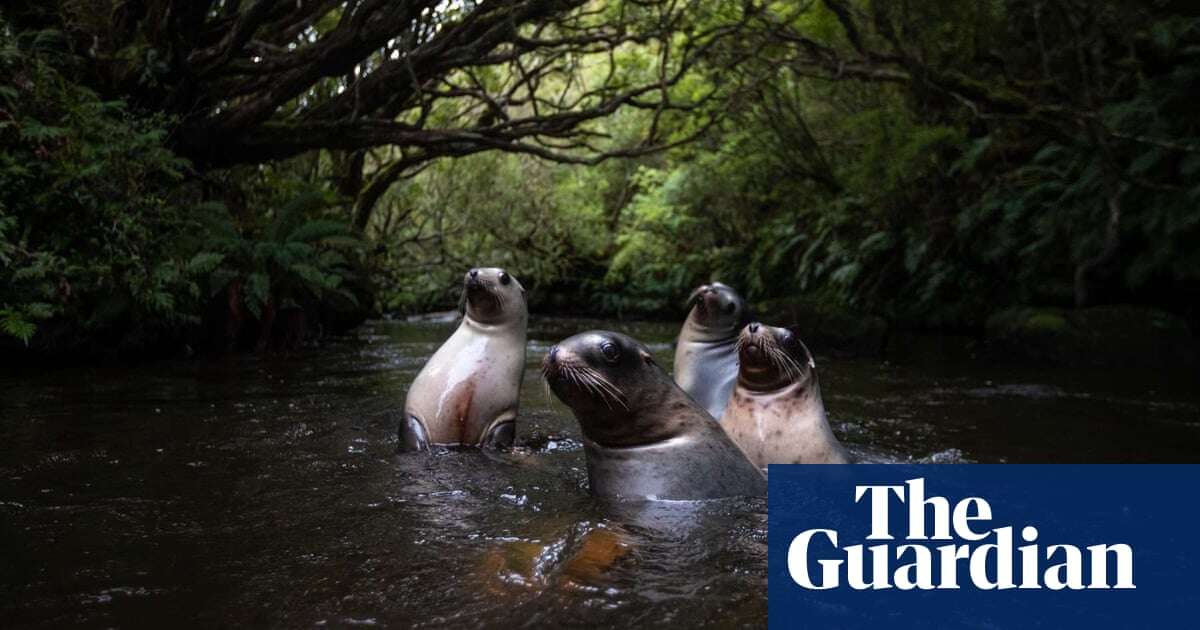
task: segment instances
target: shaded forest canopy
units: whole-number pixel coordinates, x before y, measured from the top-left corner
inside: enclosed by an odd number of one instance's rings
[[[695,0],[289,1],[15,0],[0,12],[0,347],[93,352],[192,347],[269,347],[352,326],[366,315],[450,308],[463,269],[480,264],[506,266],[531,289],[534,309],[619,314],[675,312],[692,286],[714,278],[737,286],[753,300],[807,299],[913,327],[976,330],[993,313],[1012,306],[1151,305],[1200,322],[1200,211],[1200,7],[1185,0],[1094,2],[1086,0],[813,0],[794,2]]]

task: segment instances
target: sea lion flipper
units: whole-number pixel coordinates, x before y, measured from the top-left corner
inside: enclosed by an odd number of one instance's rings
[[[492,449],[510,448],[513,444],[515,439],[515,413],[511,414],[506,414],[497,419],[485,433],[481,440],[481,447]]]
[[[515,422],[511,421],[507,421],[498,424],[490,430],[483,440],[483,447],[488,448],[495,449],[512,447],[515,437]]]
[[[429,441],[427,432],[424,425],[416,416],[405,413],[401,421],[399,428],[399,449],[404,452],[429,451]]]

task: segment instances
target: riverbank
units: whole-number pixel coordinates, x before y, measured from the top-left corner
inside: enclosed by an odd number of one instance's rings
[[[1099,306],[1081,309],[1020,307],[998,310],[977,330],[944,330],[892,323],[885,318],[812,301],[788,299],[758,303],[755,308],[767,322],[797,327],[810,345],[832,352],[857,356],[877,356],[892,360],[932,358],[972,359],[1070,367],[1170,366],[1175,367],[1200,367],[1200,342],[1182,318],[1158,309],[1127,305]]]
[[[881,358],[895,362],[982,361],[1081,368],[1112,367],[1200,367],[1200,341],[1183,319],[1169,312],[1146,307],[1123,305],[1074,309],[1021,307],[999,310],[976,328],[948,329],[900,323],[816,299],[782,298],[752,304],[756,319],[775,325],[796,327],[807,344],[819,354],[850,357]],[[0,344],[0,365],[19,372],[21,366],[50,366],[86,364],[133,364],[151,361],[253,353],[268,355],[290,354],[303,345],[321,344],[324,339],[349,333],[366,321],[365,311],[356,311],[353,318],[334,317],[324,312],[307,313],[294,308],[278,314],[267,344],[254,319],[219,321],[217,325],[196,326],[172,335],[158,331],[158,338],[136,336],[137,345],[124,340],[102,339],[69,348],[35,345],[26,347],[14,342]],[[577,309],[569,313],[533,309],[531,325],[538,326],[538,321],[597,321],[646,322],[675,332],[685,313],[654,311],[618,317]],[[458,317],[456,309],[417,314],[389,314],[385,319],[422,323],[450,323]]]

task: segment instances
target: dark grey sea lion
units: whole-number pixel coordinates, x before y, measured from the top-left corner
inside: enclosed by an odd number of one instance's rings
[[[707,412],[679,388],[656,363],[644,345],[621,333],[593,331],[572,336],[550,349],[543,363],[543,372],[553,393],[572,409],[582,429],[591,492],[597,496],[627,499],[693,500],[735,496],[760,496],[766,494],[766,479]]]

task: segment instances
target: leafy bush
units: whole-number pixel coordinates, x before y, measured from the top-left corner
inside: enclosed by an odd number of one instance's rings
[[[264,204],[236,220],[222,202],[204,201],[206,182],[168,147],[170,120],[157,115],[135,115],[123,102],[104,100],[72,79],[76,58],[62,51],[61,41],[51,32],[18,41],[6,34],[0,44],[0,89],[0,324],[0,338],[52,351],[171,350],[164,342],[194,336],[210,303],[237,284],[246,309],[269,330],[264,311],[303,305],[311,310],[333,302],[354,309],[367,308],[346,285],[361,274],[359,239],[350,235],[345,219],[319,187],[298,182],[285,171],[254,199]],[[218,190],[249,188],[250,176],[224,181]]]
[[[186,200],[169,199],[165,192],[179,188],[188,166],[164,146],[168,121],[154,117],[135,117],[121,102],[108,102],[70,79],[71,57],[58,51],[58,39],[51,33],[40,33],[23,47],[11,38],[0,40],[0,73],[9,78],[0,94],[0,236],[0,329],[27,344],[52,320],[68,323],[40,341],[49,346],[71,346],[91,336],[103,336],[136,322],[138,338],[146,341],[155,330],[196,321],[200,276],[180,244],[200,227]]]
[[[197,268],[206,272],[210,296],[234,289],[244,308],[256,319],[261,320],[272,316],[277,309],[310,308],[322,302],[341,301],[352,307],[360,306],[358,296],[345,285],[360,272],[353,261],[361,252],[362,241],[350,231],[345,221],[320,217],[332,204],[332,200],[318,190],[294,195],[290,200],[279,200],[280,209],[266,214],[261,226],[239,230],[228,213],[215,213],[206,227],[205,250],[195,254],[191,262]]]
[[[604,200],[609,185],[604,170],[556,166],[526,156],[496,153],[437,162],[417,177],[394,187],[377,209],[374,238],[381,243],[382,256],[377,264],[382,271],[378,280],[384,309],[391,311],[414,312],[453,306],[464,270],[476,266],[498,266],[508,268],[519,278],[534,300],[553,286],[578,286],[595,280],[589,269],[592,263],[604,260],[611,242]]]

